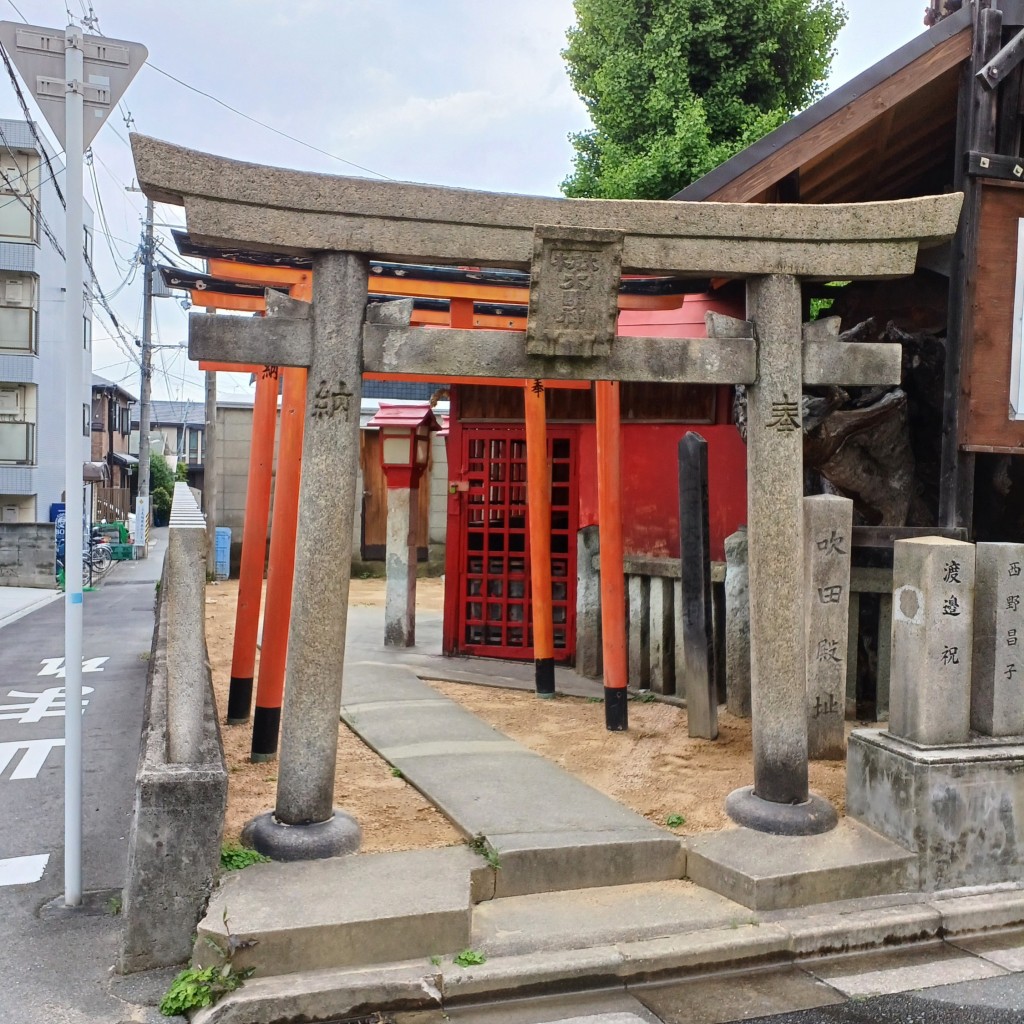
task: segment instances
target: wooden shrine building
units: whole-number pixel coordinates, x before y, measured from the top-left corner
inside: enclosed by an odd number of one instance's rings
[[[837,397],[834,411],[805,439],[806,460],[840,491],[854,498],[863,523],[902,527],[960,527],[974,540],[1017,540],[1024,530],[1024,461],[1012,457],[1024,453],[1024,396],[1021,392],[1021,321],[1024,316],[1024,159],[1021,154],[1024,97],[1024,3],[1019,0],[932,0],[926,32],[673,197],[678,199],[752,203],[779,202],[820,204],[902,199],[961,190],[967,195],[955,242],[922,254],[915,277],[906,282],[836,285],[804,299],[832,300],[832,309],[859,338],[886,337],[904,344],[904,380],[890,406],[903,404],[902,425],[887,434],[888,450],[878,446],[858,466],[830,467],[814,454],[823,434],[844,432],[858,415],[864,426],[845,435],[864,446],[886,417],[869,415],[877,396]],[[908,491],[905,505],[896,492],[902,487]]]

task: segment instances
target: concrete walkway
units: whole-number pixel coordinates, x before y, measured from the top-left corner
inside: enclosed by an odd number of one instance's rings
[[[357,734],[446,815],[467,838],[480,837],[500,862],[493,891],[486,898],[680,878],[685,868],[684,850],[678,838],[583,783],[560,767],[510,739],[420,680],[411,669],[379,662],[350,661],[346,664],[342,717]]]

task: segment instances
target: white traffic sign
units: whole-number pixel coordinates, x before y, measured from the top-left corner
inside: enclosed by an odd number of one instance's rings
[[[55,29],[0,20],[0,41],[37,102],[49,126],[64,147],[67,143],[65,136],[65,98],[70,86],[65,71],[66,34],[64,29]],[[81,81],[73,85],[74,91],[80,91],[84,100],[83,147],[87,148],[147,58],[148,50],[142,44],[82,33],[81,37],[84,65]]]

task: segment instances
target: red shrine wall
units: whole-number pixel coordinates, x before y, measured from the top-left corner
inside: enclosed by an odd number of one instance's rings
[[[746,522],[746,447],[734,425],[638,424],[622,423],[623,545],[626,554],[654,557],[679,557],[678,441],[690,430],[695,430],[708,441],[710,555],[712,560],[724,561],[724,539]],[[595,432],[592,423],[580,427],[579,472],[580,527],[598,524],[597,477]]]

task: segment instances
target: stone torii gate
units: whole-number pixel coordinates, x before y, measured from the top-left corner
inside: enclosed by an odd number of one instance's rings
[[[236,162],[139,136],[131,137],[139,182],[148,198],[185,206],[189,235],[199,243],[313,257],[312,304],[269,293],[267,318],[191,317],[191,358],[309,368],[292,619],[276,807],[249,832],[259,848],[281,859],[327,856],[356,848],[359,827],[332,805],[344,652],[362,371],[468,376],[748,385],[748,503],[754,786],[731,795],[728,808],[734,821],[767,831],[806,835],[832,827],[836,812],[808,790],[803,575],[802,385],[874,385],[900,382],[900,345],[838,343],[837,324],[801,327],[800,281],[897,277],[913,273],[919,248],[944,242],[954,234],[963,196],[957,194],[891,202],[826,207],[547,199],[313,174]],[[368,257],[403,262],[532,268],[528,332],[442,330],[409,327],[410,303],[396,302],[366,310]],[[615,291],[622,272],[747,279],[747,321],[718,320],[709,339],[616,338]]]

